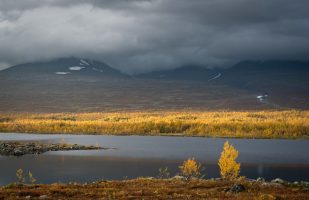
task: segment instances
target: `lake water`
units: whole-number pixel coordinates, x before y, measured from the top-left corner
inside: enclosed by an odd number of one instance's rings
[[[215,138],[143,136],[100,136],[78,135],[47,135],[4,133],[0,133],[0,140],[38,140],[57,143],[63,140],[68,143],[74,143],[86,145],[98,145],[112,149],[106,150],[49,152],[39,155],[28,155],[20,157],[12,157],[0,156],[0,185],[16,181],[15,173],[17,169],[22,168],[26,173],[30,170],[40,183],[65,182],[90,182],[105,179],[115,179],[134,178],[142,176],[157,176],[159,168],[167,166],[172,176],[178,173],[178,166],[186,159],[190,157],[194,157],[203,164],[205,168],[202,174],[206,174],[206,178],[219,177],[219,169],[217,163],[224,143],[227,139]],[[309,180],[309,140],[280,140],[258,139],[228,139],[230,143],[234,145],[239,151],[239,156],[238,160],[241,164],[241,175],[251,178],[263,177],[269,180],[279,177],[286,180],[292,181]]]

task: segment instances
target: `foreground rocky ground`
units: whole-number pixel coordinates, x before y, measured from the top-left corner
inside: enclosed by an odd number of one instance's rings
[[[75,183],[67,184],[57,184],[43,185],[39,184],[29,185],[12,184],[0,188],[0,199],[6,200],[19,199],[71,199],[75,200],[86,199],[162,199],[251,199],[286,199],[305,200],[309,199],[309,188],[307,183],[291,183],[281,182],[280,180],[271,182],[257,181],[239,180],[235,182],[219,180],[192,180],[188,181],[181,179],[163,179],[141,178],[140,179],[117,181],[101,181],[88,184],[79,184]]]
[[[96,146],[87,146],[75,144],[68,144],[64,143],[56,144],[44,143],[34,142],[12,141],[14,142],[4,141],[0,142],[0,155],[11,156],[21,156],[27,154],[40,154],[49,151],[58,151],[79,150],[88,150],[103,149],[102,147]]]

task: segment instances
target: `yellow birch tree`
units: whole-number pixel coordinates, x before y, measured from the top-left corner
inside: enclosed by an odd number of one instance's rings
[[[222,178],[230,180],[236,179],[239,175],[240,169],[240,163],[237,163],[236,160],[238,156],[238,152],[234,147],[233,145],[229,144],[229,142],[227,140],[224,145],[223,150],[221,153],[221,155],[218,164],[220,168],[220,173],[222,177]]]

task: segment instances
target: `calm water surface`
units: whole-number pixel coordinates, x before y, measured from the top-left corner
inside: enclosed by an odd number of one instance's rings
[[[106,150],[80,151],[50,152],[39,155],[30,155],[19,157],[8,157],[0,156],[0,184],[6,184],[10,182],[16,181],[15,173],[17,169],[21,168],[25,171],[30,170],[40,183],[65,182],[73,181],[82,182],[88,182],[103,179],[113,179],[134,178],[142,176],[157,176],[159,167],[168,167],[172,175],[177,174],[179,165],[189,157],[194,157],[204,164],[206,177],[219,177],[219,171],[217,163],[223,145],[226,139],[212,138],[175,137],[131,136],[100,136],[78,135],[42,135],[28,134],[0,133],[0,140],[40,140],[48,142],[59,142],[64,139],[68,143],[74,143],[88,145],[98,145],[114,149]],[[242,163],[241,170],[241,174],[249,178],[265,177],[267,179],[272,179],[278,177],[291,181],[303,180],[309,181],[309,140],[279,140],[257,139],[228,139],[239,151],[239,157],[238,161]]]

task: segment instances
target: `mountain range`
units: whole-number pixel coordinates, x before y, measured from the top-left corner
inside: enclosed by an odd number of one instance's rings
[[[59,112],[104,111],[164,109],[173,110],[178,109],[214,110],[223,109],[240,110],[279,109],[296,108],[305,109],[309,108],[309,62],[303,61],[280,61],[276,60],[260,61],[242,61],[230,67],[210,69],[204,67],[192,65],[184,66],[175,69],[156,71],[132,76],[121,72],[105,63],[88,59],[71,57],[72,58],[60,58],[45,62],[28,63],[14,66],[0,71],[0,112]]]

